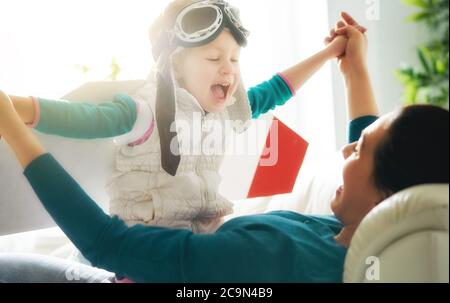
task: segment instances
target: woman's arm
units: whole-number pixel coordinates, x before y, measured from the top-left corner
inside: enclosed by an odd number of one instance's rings
[[[329,42],[337,36],[345,36],[348,40],[347,46],[345,50],[345,54],[339,58],[339,62],[340,68],[345,80],[347,96],[347,105],[348,117],[350,121],[366,116],[379,116],[379,112],[376,100],[372,86],[367,65],[367,37],[359,30],[360,26],[349,14],[342,13],[343,20],[337,23],[336,30],[331,30],[331,37],[327,38]]]
[[[0,91],[0,133],[12,149],[18,160],[24,169],[24,173],[34,190],[46,209],[55,221],[83,254],[94,265],[128,277],[137,282],[152,281],[181,282],[183,278],[182,268],[175,263],[182,257],[183,252],[181,248],[188,244],[187,240],[192,233],[184,231],[165,230],[161,228],[154,228],[134,227],[138,231],[134,232],[116,217],[110,219],[80,187],[76,182],[57,162],[51,155],[46,154],[45,150],[29,128],[24,124],[8,96]],[[130,234],[138,235],[130,238]],[[138,248],[137,243],[142,244]]]
[[[342,20],[337,23],[335,28],[331,30],[330,36],[325,39],[326,44],[331,42],[337,37],[344,35],[348,40],[344,55],[339,57],[339,65],[345,81],[347,98],[346,106],[349,121],[348,138],[350,144],[357,141],[364,129],[378,119],[379,113],[378,108],[371,83],[367,65],[367,39],[364,34],[367,30],[356,22],[351,16],[346,13],[342,13]]]
[[[348,116],[350,121],[364,116],[379,116],[379,112],[375,97],[371,83],[370,76],[367,68],[363,68],[359,71],[355,70],[348,74],[344,77],[346,86],[347,98],[347,106]]]
[[[13,96],[11,95],[9,96],[17,112],[24,123],[29,125],[33,123],[35,120],[35,114],[36,116],[35,109],[33,100],[31,97],[27,97]]]
[[[345,36],[348,40],[344,56],[339,57],[339,65],[345,81],[347,98],[346,106],[349,121],[348,132],[348,140],[349,144],[358,141],[361,134],[364,129],[378,119],[379,113],[376,101],[371,83],[367,65],[367,39],[364,34],[367,30],[356,22],[351,16],[344,12],[342,15],[342,20],[337,23],[335,28],[331,30],[330,36],[325,39],[325,43],[330,43],[334,39],[340,35]]]
[[[23,122],[21,118],[14,108],[11,99],[0,90],[0,134],[7,142],[12,149],[21,165],[25,167],[34,160],[45,153],[45,150],[33,134],[29,130],[27,126]]]

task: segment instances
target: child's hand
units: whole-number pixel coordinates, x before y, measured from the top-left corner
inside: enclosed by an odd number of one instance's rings
[[[338,58],[344,55],[347,46],[347,42],[348,42],[347,38],[343,36],[339,36],[337,37],[336,37],[331,41],[327,43],[326,50],[327,54],[328,54],[330,59]]]

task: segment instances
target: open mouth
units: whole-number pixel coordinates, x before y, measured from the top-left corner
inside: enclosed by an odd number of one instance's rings
[[[231,85],[229,84],[216,84],[211,87],[211,89],[213,96],[220,100],[225,100],[227,96]]]

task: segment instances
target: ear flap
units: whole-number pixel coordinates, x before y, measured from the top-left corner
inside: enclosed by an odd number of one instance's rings
[[[177,133],[171,131],[172,124],[175,123],[176,105],[176,99],[172,68],[172,56],[167,54],[162,54],[158,62],[157,81],[157,89],[155,114],[155,118],[160,138],[161,156],[161,164],[164,170],[170,175],[175,176],[181,159],[179,149],[179,143]]]
[[[185,55],[185,53],[187,50],[180,47],[179,46],[173,53],[171,57],[171,66],[174,80],[179,81],[183,76],[182,67],[181,69],[181,64]]]

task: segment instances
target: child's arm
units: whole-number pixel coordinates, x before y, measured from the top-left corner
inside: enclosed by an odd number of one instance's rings
[[[254,120],[255,119],[271,110],[275,109],[275,107],[283,105],[296,94],[296,91],[318,70],[323,66],[326,61],[338,57],[344,52],[347,40],[343,37],[339,37],[329,44],[326,48],[309,58],[294,66],[282,73],[280,73],[269,80],[249,89],[248,96]]]
[[[294,66],[283,72],[282,74],[290,84],[294,92],[298,91],[311,77],[313,75],[325,64],[328,60],[336,58],[344,53],[347,42],[347,39],[341,36],[335,39],[325,48],[314,55]]]
[[[49,100],[41,98],[10,96],[16,110],[23,122],[42,133],[61,136],[69,138],[84,139],[116,138],[119,144],[129,144],[137,141],[147,132],[153,120],[153,115],[149,106],[136,103],[131,97],[124,95],[116,95],[113,101],[100,104],[69,102],[62,100]]]

